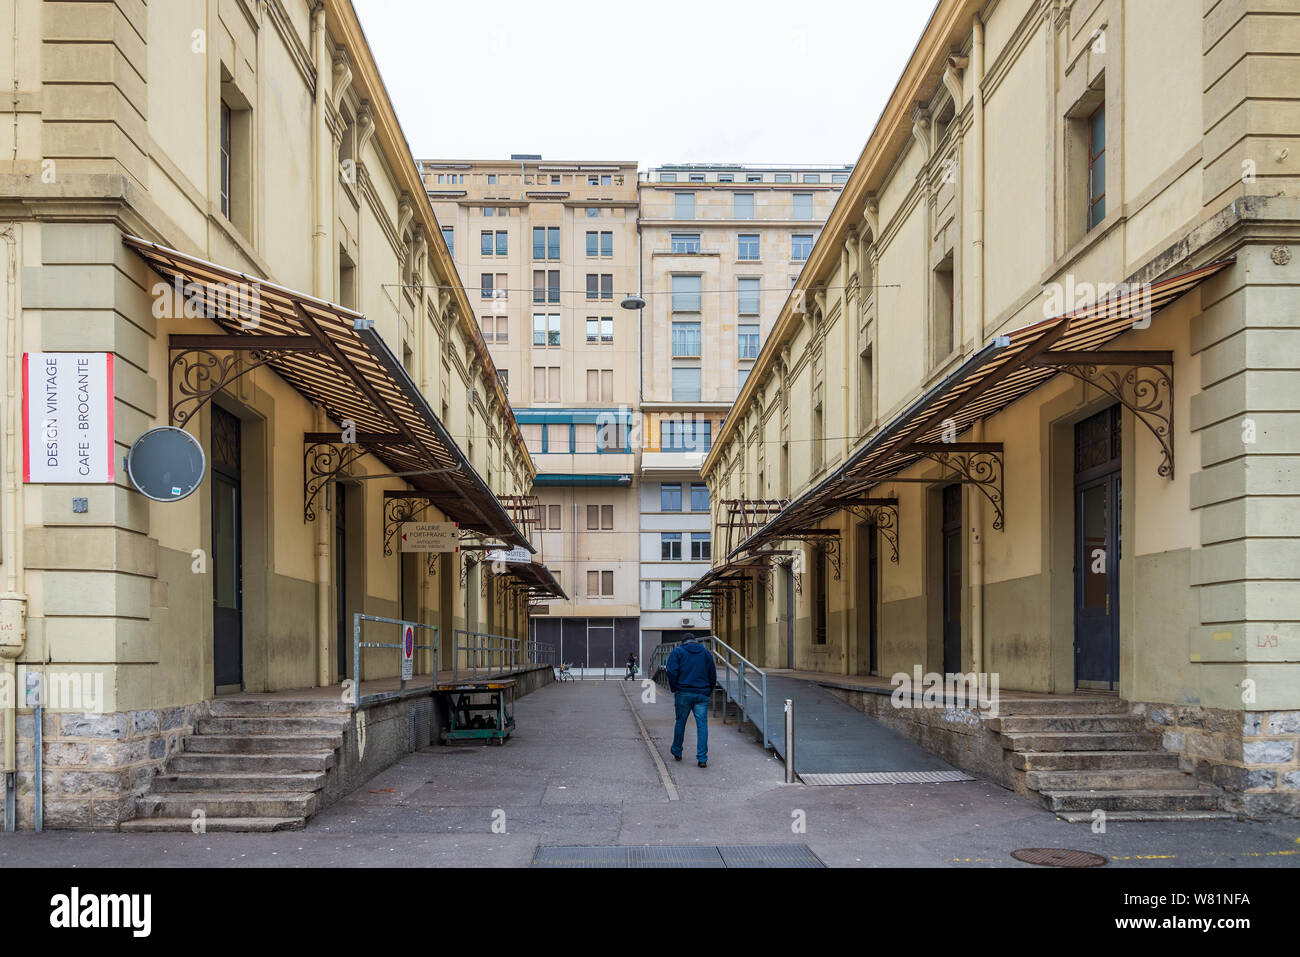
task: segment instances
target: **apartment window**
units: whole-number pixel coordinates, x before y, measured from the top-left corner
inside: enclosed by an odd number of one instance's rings
[[[682,581],[665,581],[661,583],[661,608],[666,609],[679,609],[681,606]]]
[[[562,526],[562,508],[558,505],[546,505],[548,527],[551,530],[561,530]]]
[[[548,424],[546,428],[546,449],[547,453],[567,454],[571,453],[571,427],[567,424]]]
[[[738,279],[738,315],[758,315],[760,310],[760,279],[753,277],[747,277]]]
[[[859,364],[858,389],[859,433],[864,432],[871,426],[874,417],[873,402],[873,361],[871,349],[868,347],[860,356]]]
[[[607,344],[613,342],[613,317],[588,317],[586,321],[586,342],[591,343],[603,343]]]
[[[680,512],[682,508],[682,484],[662,484],[660,488],[661,494],[661,511],[668,512]]]
[[[539,454],[543,452],[544,444],[542,435],[544,427],[539,423],[520,423],[520,428],[526,447],[530,453]],[[539,520],[544,519],[545,511],[539,506]],[[541,527],[545,527],[544,520]]]
[[[700,368],[680,368],[674,367],[672,371],[672,401],[700,401],[702,390]]]
[[[487,185],[495,185],[497,182],[497,174],[487,174]]]
[[[796,261],[804,261],[808,259],[813,247],[813,234],[792,234],[792,259]]]
[[[813,219],[813,195],[810,193],[795,193],[793,197],[793,218],[796,220],[809,220]]]
[[[613,530],[613,505],[587,505],[587,530]]]
[[[747,220],[754,218],[754,193],[735,193],[733,196],[733,218]]]
[[[544,314],[534,313],[533,318],[533,346],[538,347],[558,347],[561,343],[561,318],[559,314]]]
[[[1105,108],[1103,103],[1088,119],[1089,140],[1088,183],[1088,206],[1087,229],[1090,230],[1104,219],[1106,206],[1105,157]]]
[[[495,231],[495,254],[498,256],[508,256],[508,235],[507,231]]]
[[[680,561],[682,557],[682,533],[661,533],[661,561]]]
[[[533,396],[535,402],[560,402],[560,371],[559,367],[533,367]]]
[[[493,233],[490,231],[481,231],[481,256],[493,256]]]
[[[660,182],[677,182],[678,177],[676,173],[669,173],[665,172],[660,174]]]
[[[223,98],[220,104],[220,135],[219,139],[220,161],[220,207],[222,213],[228,220],[231,216],[231,177],[232,155],[232,110]]]
[[[533,270],[533,302],[538,303],[551,303],[558,304],[560,300],[560,270]]]
[[[498,377],[503,389],[508,397],[509,391],[509,377],[508,370],[500,369],[498,372]]]
[[[690,508],[692,512],[709,512],[709,496],[707,484],[703,483],[692,483],[690,487]]]
[[[454,255],[454,227],[441,227],[442,237],[450,255]]]
[[[607,258],[613,257],[613,231],[602,231],[600,234],[600,256]]]
[[[587,218],[598,218],[600,213],[599,207],[586,207],[586,214]]]
[[[533,227],[533,260],[560,260],[560,227]]]
[[[600,298],[603,300],[612,300],[613,296],[613,274],[601,274],[600,279]]]
[[[832,174],[831,183],[847,183],[849,176],[847,173],[838,173]]]
[[[718,176],[718,183],[730,183],[734,182],[734,175],[729,173],[720,173]]]
[[[661,447],[663,451],[683,451],[702,452],[709,450],[711,443],[711,423],[707,421],[666,421],[661,426]]]
[[[737,256],[738,260],[754,261],[760,259],[760,234],[739,234],[737,238]]]
[[[596,186],[600,185],[600,180],[598,176],[594,174],[588,176],[588,186]]]
[[[593,258],[598,256],[607,258],[613,256],[613,231],[586,231],[586,255]]]
[[[493,274],[485,273],[481,275],[481,288],[480,295],[482,299],[493,299],[494,279]]]
[[[551,184],[556,185],[561,183],[561,176],[558,174],[552,174],[550,178]]]
[[[700,250],[700,233],[672,233],[671,238],[671,253],[676,254],[698,254]]]
[[[824,459],[824,415],[822,403],[818,401],[813,411],[811,453],[812,469],[814,474],[820,471],[823,465]]]
[[[816,173],[805,173],[802,178],[803,183],[808,184],[815,184],[820,183],[820,174]]]
[[[586,381],[588,402],[613,402],[613,370],[588,369]]]
[[[692,192],[680,192],[674,194],[674,218],[680,220],[689,220],[695,218],[695,194]]]
[[[763,177],[761,173],[750,173],[746,175],[746,183],[759,183],[763,181]]]
[[[743,389],[752,371],[752,367],[741,367],[738,369],[737,388],[737,395]]]
[[[486,341],[491,342],[505,343],[509,341],[508,326],[508,316],[497,316],[491,315],[483,317],[482,322],[483,333]]]
[[[485,217],[493,217],[495,214],[495,209],[490,207],[485,207],[481,209],[481,214]]]
[[[593,316],[586,319],[586,341],[589,343],[599,343],[599,320]]]
[[[692,561],[711,561],[711,538],[709,533],[691,533],[690,544],[690,557]]]
[[[587,573],[587,583],[588,597],[612,597],[614,593],[614,571],[607,570],[599,571],[590,569]]]
[[[739,324],[738,329],[738,360],[753,360],[757,358],[759,351],[759,345],[760,337],[758,324]]]
[[[673,358],[692,358],[701,356],[701,323],[697,321],[673,321],[671,325],[671,334],[672,354]]]
[[[701,312],[702,288],[702,277],[698,275],[673,275],[671,285],[672,296],[671,307],[673,312]]]
[[[934,289],[932,305],[932,365],[941,361],[953,352],[954,344],[953,267],[953,258],[950,252],[934,270]]]
[[[791,173],[776,173],[774,176],[774,182],[787,184],[792,182]]]

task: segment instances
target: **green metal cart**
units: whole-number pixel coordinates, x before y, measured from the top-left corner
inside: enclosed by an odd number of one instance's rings
[[[502,745],[515,728],[513,709],[516,683],[513,679],[482,679],[440,681],[436,687],[436,693],[444,699],[448,724],[439,737],[442,744],[454,740],[479,739]]]

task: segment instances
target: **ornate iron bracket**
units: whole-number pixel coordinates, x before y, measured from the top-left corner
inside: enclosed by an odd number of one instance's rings
[[[384,537],[383,554],[387,557],[393,554],[392,546],[393,538],[403,523],[414,521],[433,505],[427,497],[397,493],[391,495],[385,491],[384,508]]]
[[[1098,389],[1116,400],[1148,428],[1161,446],[1162,458],[1156,474],[1172,479],[1174,474],[1173,420],[1173,352],[1158,350],[1140,351],[1047,351],[1031,359],[1032,365],[1053,366]]]
[[[835,580],[841,580],[840,547],[840,531],[833,529],[805,529],[782,534],[784,540],[799,541],[809,544],[815,544],[825,552],[833,571]],[[802,560],[796,556],[794,560],[797,564],[802,564]],[[796,581],[800,575],[796,570]],[[797,588],[801,589],[797,582]]]
[[[899,562],[898,534],[899,522],[898,504],[896,499],[861,499],[846,501],[840,505],[843,509],[869,525],[874,526],[891,547],[891,562],[895,564]]]
[[[959,474],[962,483],[974,485],[990,501],[995,513],[992,527],[997,530],[1004,529],[1003,462],[1002,443],[915,443],[909,449]],[[903,479],[891,477],[885,481],[906,481],[932,483],[933,479]]]
[[[314,501],[323,488],[338,476],[341,472],[366,454],[365,448],[359,445],[336,442],[306,442],[304,452],[305,492],[304,509],[304,523],[316,520]]]
[[[183,428],[210,399],[228,385],[254,369],[296,352],[316,352],[320,345],[310,336],[209,335],[176,335],[169,336],[168,345],[171,354],[168,373],[169,397],[169,421],[172,426]]]

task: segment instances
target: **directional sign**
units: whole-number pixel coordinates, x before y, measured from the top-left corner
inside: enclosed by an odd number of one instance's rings
[[[402,661],[401,680],[408,681],[413,678],[413,664],[415,644],[414,625],[405,622],[402,627]]]
[[[520,545],[508,550],[500,549],[492,550],[487,553],[488,560],[493,563],[531,563],[531,553]]]
[[[400,535],[400,552],[457,552],[459,547],[458,524],[453,522],[439,523],[417,522],[410,522],[401,524]]]

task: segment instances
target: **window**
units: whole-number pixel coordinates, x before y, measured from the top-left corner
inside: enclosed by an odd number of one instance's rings
[[[555,185],[561,183],[561,176],[558,174],[552,174],[550,178],[551,184]]]
[[[486,207],[481,210],[483,216],[488,217],[493,217],[495,214],[495,209],[491,207]]]
[[[738,260],[754,261],[760,259],[760,234],[739,234],[737,238],[737,256]]]
[[[814,173],[805,173],[802,178],[803,183],[808,184],[813,184],[820,183],[820,174]]]
[[[586,298],[590,300],[599,298],[599,278],[598,274],[586,274]]]
[[[661,533],[661,561],[680,561],[682,557],[682,533]]]
[[[1103,103],[1089,118],[1088,203],[1087,228],[1089,231],[1105,218],[1105,108]]]
[[[587,218],[598,218],[600,213],[599,207],[586,207],[586,214]]]
[[[487,185],[495,185],[497,182],[497,174],[487,174]]]
[[[700,401],[702,389],[701,382],[701,369],[697,367],[693,368],[682,368],[674,367],[672,371],[672,401]]]
[[[545,302],[558,304],[560,300],[560,270],[535,270],[533,274],[533,300],[536,304]]]
[[[595,231],[587,231],[585,235],[586,239],[586,256],[590,257],[594,257],[598,256],[598,240],[599,234]]]
[[[705,174],[701,173],[689,173],[689,182],[701,183],[705,182]]]
[[[560,260],[560,232],[559,227],[533,227],[533,260]]]
[[[601,274],[600,281],[600,298],[603,300],[612,300],[613,296],[613,274]]]
[[[774,176],[774,182],[787,184],[792,182],[791,173],[776,173]]]
[[[671,308],[673,312],[701,312],[702,286],[702,277],[698,275],[673,275],[671,284],[672,294]]]
[[[758,324],[739,324],[738,329],[738,360],[752,360],[757,358],[759,351],[759,343],[760,337]]]
[[[667,421],[662,424],[661,447],[663,451],[683,451],[702,452],[709,450],[711,442],[711,423],[707,421]]]
[[[690,544],[691,550],[690,555],[691,561],[711,561],[711,537],[709,532],[703,533],[691,533]]]
[[[666,609],[679,609],[681,606],[682,581],[665,581],[661,583],[661,608]]]
[[[561,343],[561,318],[559,314],[546,314],[534,313],[533,318],[533,346],[538,347],[558,347]]]
[[[750,173],[746,175],[746,183],[759,183],[763,181],[763,177],[761,173]]]
[[[508,342],[508,317],[490,315],[482,318],[481,322],[484,339],[488,342],[494,341],[503,343]]]
[[[600,180],[598,175],[593,174],[588,176],[588,186],[596,186],[600,185]]]
[[[447,247],[449,254],[454,255],[454,227],[441,227],[441,231],[444,242]]]
[[[814,474],[820,471],[823,465],[824,459],[824,415],[822,403],[818,401],[813,411],[813,420],[811,449],[812,469]]]
[[[701,323],[697,321],[673,321],[671,325],[671,334],[672,356],[676,358],[686,357],[691,358],[701,356]]]
[[[223,98],[220,104],[220,139],[219,143],[220,157],[220,204],[221,212],[227,219],[231,219],[231,178],[232,156],[232,110]]]
[[[588,570],[587,575],[587,585],[588,597],[612,597],[614,593],[614,571],[602,570]]]
[[[735,193],[733,197],[733,219],[754,219],[754,193]]]
[[[594,317],[588,317],[586,321],[586,341],[589,343],[599,343],[599,320]]]
[[[493,256],[493,233],[490,231],[481,231],[481,256]]]
[[[493,299],[494,278],[493,274],[485,273],[481,275],[481,286],[480,295],[482,299]]]
[[[495,254],[498,256],[508,256],[508,233],[505,231],[495,231]]]
[[[749,376],[752,371],[752,367],[741,367],[738,369],[737,382],[737,394],[744,388]]]
[[[676,173],[669,173],[665,172],[660,174],[660,182],[677,182],[678,177]]]
[[[586,381],[588,402],[613,402],[613,370],[588,369]]]
[[[813,197],[811,193],[795,193],[793,197],[793,218],[797,220],[809,220],[813,219]]]
[[[613,235],[612,231],[602,231],[600,234],[600,256],[608,258],[613,256]]]
[[[561,530],[562,526],[561,519],[562,511],[560,505],[548,505],[546,508],[548,515],[548,528],[552,530]]]
[[[796,261],[805,261],[809,256],[813,247],[813,234],[792,234],[792,259]]]
[[[682,484],[662,484],[660,488],[661,494],[661,511],[668,512],[680,512],[682,508]]]
[[[760,279],[752,277],[738,279],[738,315],[757,315],[760,311]]]
[[[613,530],[613,505],[587,505],[587,530]]]
[[[533,367],[533,400],[539,402],[560,402],[560,367]],[[555,451],[549,447],[547,451]]]
[[[676,254],[698,254],[700,250],[700,233],[672,233],[671,238],[671,253]]]
[[[550,453],[567,454],[571,452],[571,427],[567,424],[548,424],[546,428],[546,440],[547,444],[546,451]]]
[[[587,317],[586,322],[586,342],[591,343],[613,343],[613,317]]]
[[[873,392],[873,365],[871,348],[869,347],[860,355],[858,383],[859,432],[865,432],[872,424],[874,415],[873,408],[874,397]]]
[[[932,305],[932,348],[931,365],[935,364],[943,360],[954,350],[953,259],[951,251],[934,270],[934,291]]]
[[[729,183],[734,182],[734,175],[729,173],[720,173],[718,176],[718,183]]]
[[[498,371],[498,377],[503,389],[508,397],[509,389],[509,377],[508,370],[500,369]]]
[[[847,183],[849,176],[847,173],[837,173],[832,175],[831,179],[832,183]]]
[[[692,512],[709,512],[709,496],[707,484],[703,483],[692,483],[690,487],[690,506]]]
[[[695,218],[695,194],[691,192],[674,193],[674,218],[680,220],[689,220]]]

